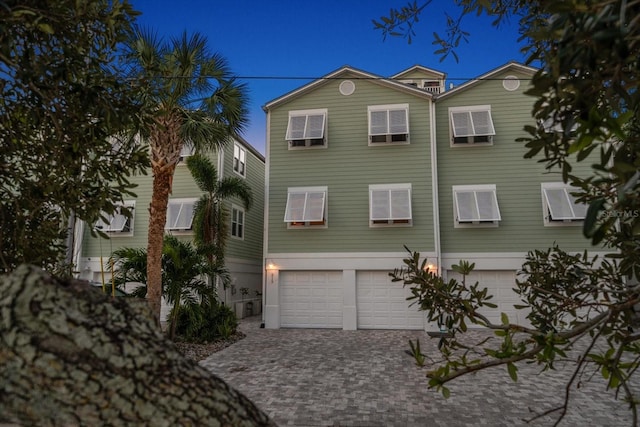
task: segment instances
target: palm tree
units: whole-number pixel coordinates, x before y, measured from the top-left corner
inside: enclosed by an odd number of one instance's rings
[[[251,207],[253,200],[251,188],[242,178],[233,177],[218,178],[218,172],[214,164],[206,157],[199,155],[189,156],[186,163],[199,189],[204,193],[194,206],[194,217],[193,221],[194,241],[197,246],[206,256],[211,267],[224,266],[224,248],[228,232],[228,213],[224,206],[223,202],[231,198],[237,198],[241,200],[247,210]]]
[[[185,142],[191,144],[196,152],[209,149],[218,149],[243,128],[247,119],[245,86],[235,82],[225,60],[219,54],[211,54],[207,47],[206,38],[198,33],[188,36],[185,32],[181,37],[173,38],[167,43],[159,40],[153,32],[136,29],[134,36],[127,46],[125,57],[131,66],[131,78],[145,81],[146,89],[140,100],[142,113],[147,123],[141,134],[149,142],[153,179],[152,196],[150,209],[147,254],[148,258],[147,298],[155,316],[159,321],[162,291],[161,260],[168,199],[171,192],[173,175]]]
[[[209,298],[206,284],[200,277],[212,274],[206,261],[202,254],[198,252],[191,243],[181,241],[175,236],[168,235],[164,237],[163,254],[163,269],[164,289],[168,303],[173,306],[169,319],[169,338],[174,340],[177,322],[184,303],[189,305],[202,304]]]

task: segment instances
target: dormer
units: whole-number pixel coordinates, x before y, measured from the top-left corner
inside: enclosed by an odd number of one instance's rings
[[[391,76],[391,78],[400,82],[417,87],[435,95],[443,93],[445,90],[445,84],[446,74],[441,72],[424,67],[419,65],[415,65],[395,75]]]

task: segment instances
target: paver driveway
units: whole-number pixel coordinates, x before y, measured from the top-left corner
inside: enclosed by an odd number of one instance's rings
[[[435,358],[438,354],[437,343],[420,331],[370,330],[346,331],[341,330],[295,329],[268,330],[259,328],[259,319],[253,318],[242,323],[241,328],[247,334],[246,338],[201,362],[203,366],[245,394],[282,426],[516,426],[527,425],[523,419],[533,416],[530,410],[543,411],[561,404],[564,393],[564,380],[571,374],[569,369],[559,375],[540,374],[535,366],[521,366],[519,382],[513,384],[503,367],[461,378],[450,384],[451,398],[445,399],[437,392],[427,389],[426,368],[416,368],[412,358],[405,353],[410,339],[420,338],[423,353]],[[610,393],[603,396],[605,388],[601,382],[584,384],[580,389],[572,391],[572,405],[561,426],[631,426],[632,418],[624,403],[615,401]],[[543,417],[528,425],[539,426],[553,425],[555,417]]]

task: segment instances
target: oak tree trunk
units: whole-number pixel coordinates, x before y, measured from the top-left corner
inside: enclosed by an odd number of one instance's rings
[[[172,343],[164,338],[146,303],[127,298],[109,298],[98,289],[76,280],[60,281],[51,277],[37,267],[22,265],[10,275],[0,277],[0,421],[28,425],[69,426],[128,425],[179,426],[199,425],[214,426],[263,426],[274,425],[251,401],[197,364],[181,355]]]

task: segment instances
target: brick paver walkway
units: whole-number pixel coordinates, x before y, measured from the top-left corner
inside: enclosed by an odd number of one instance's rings
[[[528,425],[523,420],[563,403],[565,381],[571,373],[569,365],[560,373],[539,373],[539,368],[533,365],[519,365],[520,378],[516,384],[511,381],[504,367],[463,377],[449,384],[451,396],[448,400],[427,387],[426,368],[417,368],[406,352],[409,339],[420,339],[423,353],[433,358],[438,356],[437,341],[431,340],[421,331],[371,330],[345,331],[341,330],[297,329],[268,330],[259,328],[260,320],[256,317],[242,323],[246,338],[201,362],[204,367],[219,376],[246,395],[282,426],[448,426],[552,426],[556,417],[543,417]],[[593,381],[571,391],[571,407],[561,426],[632,426],[631,414],[623,402],[615,401],[598,376]],[[485,331],[475,331],[479,338]]]

